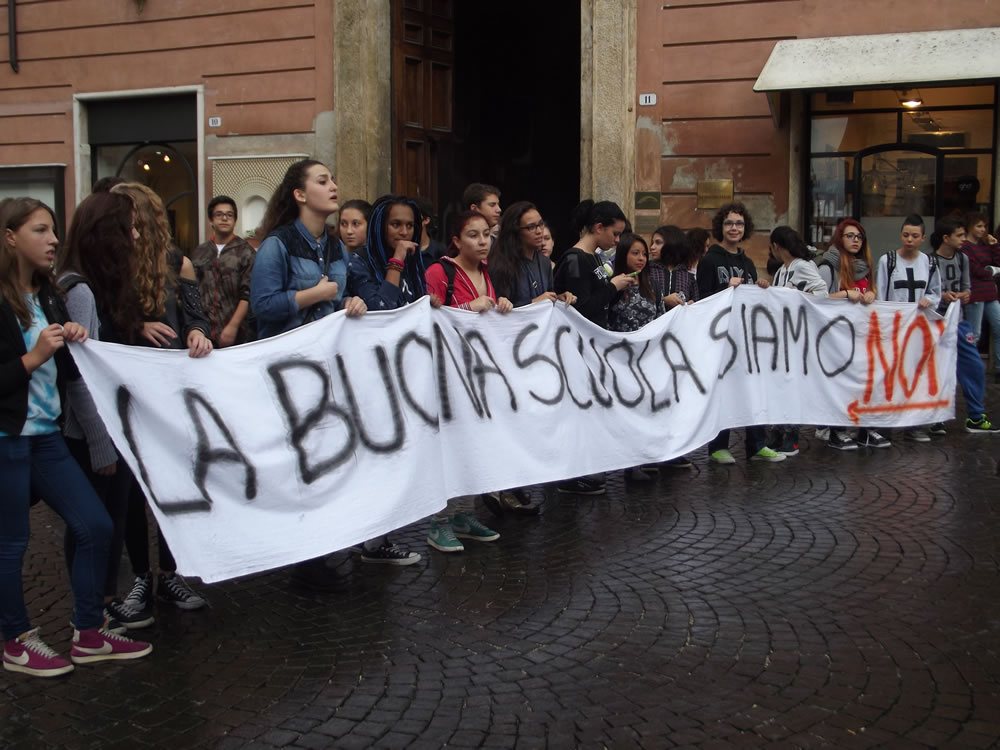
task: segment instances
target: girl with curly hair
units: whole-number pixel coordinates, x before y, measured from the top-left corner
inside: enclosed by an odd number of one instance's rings
[[[113,186],[109,193],[128,197],[133,207],[133,223],[137,236],[134,241],[135,260],[130,281],[131,291],[138,306],[140,320],[138,330],[111,330],[112,340],[122,343],[172,349],[187,349],[192,359],[207,356],[212,350],[210,327],[201,310],[200,295],[193,266],[173,243],[163,203],[157,194],[145,185],[127,182]],[[124,626],[135,629],[153,624],[153,575],[150,561],[145,498],[137,482],[133,482],[129,496],[125,535],[125,543],[136,576],[129,594],[123,600],[109,604],[109,610]],[[207,603],[176,574],[176,563],[165,538],[158,528],[159,572],[156,582],[156,594],[160,600],[186,610],[200,609]],[[96,301],[99,310],[111,302],[98,296]],[[88,254],[100,253],[100,247],[91,247]]]

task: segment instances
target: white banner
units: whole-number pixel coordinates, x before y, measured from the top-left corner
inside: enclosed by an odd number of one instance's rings
[[[280,336],[191,359],[183,352],[89,342],[71,349],[114,441],[140,481],[183,573],[217,581],[320,556],[419,520],[442,508],[448,498],[569,478],[678,456],[704,445],[723,428],[765,424],[905,426],[946,420],[954,416],[957,304],[944,319],[910,305],[880,303],[868,306],[811,297],[794,290],[741,287],[672,311],[635,334],[603,331],[563,304],[540,303],[505,315],[432,308],[426,300],[399,310],[350,319],[339,313]]]

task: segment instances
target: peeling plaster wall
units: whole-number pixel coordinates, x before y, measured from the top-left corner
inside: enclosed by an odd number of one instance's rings
[[[971,28],[992,25],[987,7],[995,9],[995,0],[953,0],[944,15],[937,0],[838,0],[837,12],[830,14],[827,0],[784,0],[780,2],[677,0],[668,4],[654,0],[641,0],[636,7],[636,94],[655,93],[659,99],[655,107],[639,107],[635,130],[636,190],[660,192],[659,222],[709,227],[713,211],[697,209],[697,185],[700,180],[733,179],[735,198],[749,205],[758,231],[748,244],[748,251],[760,267],[767,261],[767,235],[776,224],[787,223],[801,230],[804,177],[801,173],[802,150],[805,144],[802,94],[788,96],[779,128],[775,126],[765,94],[754,93],[753,86],[777,39],[856,35],[859,28],[868,34]],[[998,171],[994,205],[1000,192],[1000,175]]]

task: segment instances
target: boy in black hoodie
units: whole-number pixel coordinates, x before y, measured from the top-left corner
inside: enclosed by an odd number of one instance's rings
[[[745,206],[741,203],[730,203],[721,207],[713,218],[713,235],[722,242],[712,245],[698,265],[697,276],[700,298],[705,298],[730,287],[735,287],[742,283],[756,283],[757,275],[755,266],[738,244],[753,232],[753,222]],[[784,455],[765,446],[766,435],[764,426],[754,425],[745,429],[746,454],[751,461],[779,462],[785,459]],[[719,464],[731,464],[736,462],[729,449],[729,430],[724,430],[708,444],[709,460]]]

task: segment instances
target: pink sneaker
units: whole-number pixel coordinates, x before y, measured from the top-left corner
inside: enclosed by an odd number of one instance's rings
[[[74,666],[60,656],[39,638],[39,628],[35,628],[17,638],[8,640],[4,643],[2,662],[5,670],[43,677],[53,677],[73,671]]]
[[[110,632],[101,627],[82,631],[74,629],[73,642],[70,658],[74,664],[82,664],[110,660],[137,659],[145,656],[152,651],[152,644],[127,638]]]

